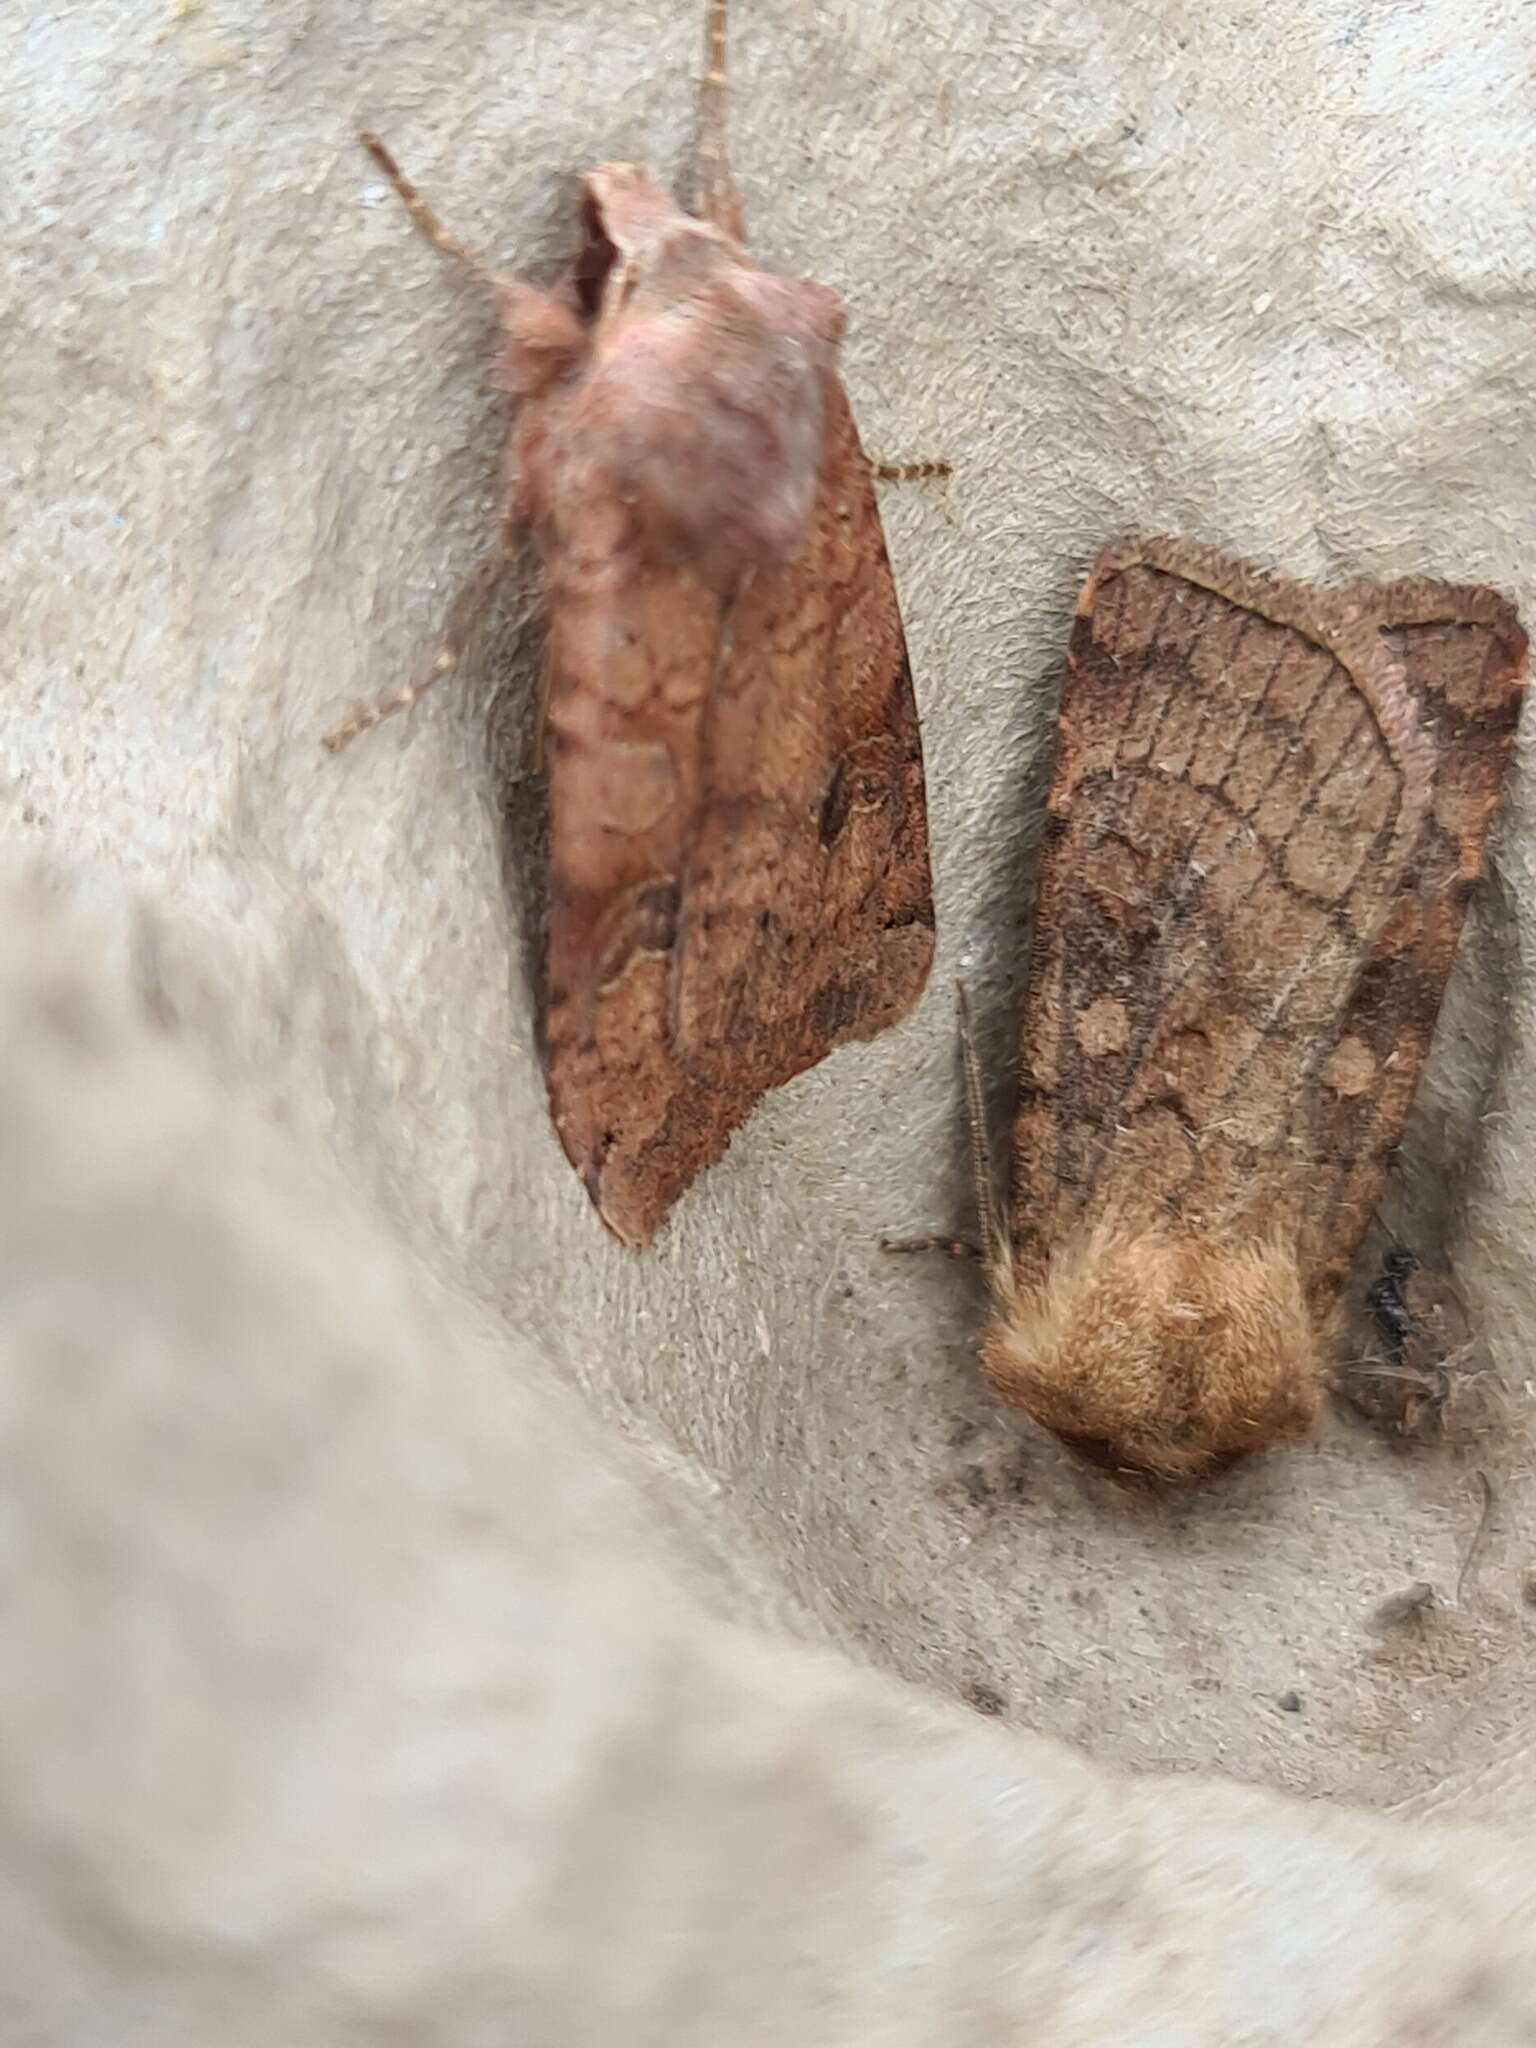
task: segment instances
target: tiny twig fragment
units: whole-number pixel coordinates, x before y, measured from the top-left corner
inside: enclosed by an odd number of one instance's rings
[[[1456,1603],[1460,1605],[1464,1587],[1484,1544],[1495,1504],[1495,1495],[1492,1481],[1486,1472],[1479,1469],[1475,1476],[1476,1487],[1480,1497],[1480,1508],[1477,1521],[1458,1574],[1455,1591]]]

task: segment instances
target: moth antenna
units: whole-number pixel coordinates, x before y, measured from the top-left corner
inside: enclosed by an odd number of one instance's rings
[[[1006,1282],[1011,1275],[1011,1250],[998,1198],[988,1133],[985,1099],[972,1010],[966,985],[956,980],[957,1009],[973,1180],[982,1263],[989,1280]]]
[[[377,135],[365,130],[358,138],[402,201],[414,225],[432,245],[459,265],[477,282],[495,295],[505,290],[506,281],[444,226],[430,206],[400,168],[390,152]]]
[[[726,56],[728,0],[706,0],[704,66],[700,92],[700,127],[698,147],[698,201],[700,217],[723,230],[738,242],[745,239],[744,203],[730,173],[726,142],[726,121],[728,82]]]
[[[397,713],[407,711],[437,682],[457,666],[465,650],[470,630],[486,605],[503,569],[503,557],[499,552],[488,557],[458,595],[451,610],[449,623],[435,656],[403,690],[364,709],[341,727],[323,737],[321,745],[334,754],[361,734]]]

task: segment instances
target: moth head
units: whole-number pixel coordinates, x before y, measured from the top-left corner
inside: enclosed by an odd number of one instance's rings
[[[993,1280],[997,1306],[983,1353],[986,1374],[1000,1396],[1115,1469],[1175,1484],[1197,1482],[1239,1456],[1305,1434],[1315,1418],[1322,1386],[1316,1339],[1293,1250],[1279,1239],[1217,1240],[1153,1229],[1136,1233],[1104,1226],[1056,1254],[1040,1284]]]
[[[583,246],[576,265],[584,315],[593,322],[616,316],[642,295],[654,301],[685,297],[705,279],[737,260],[736,245],[719,229],[682,211],[637,167],[613,163],[597,167],[584,177],[581,218]]]
[[[637,548],[650,559],[686,561],[716,589],[733,590],[758,567],[792,561],[808,539],[821,470],[826,382],[834,370],[844,317],[836,296],[820,285],[778,277],[745,261],[737,244],[718,228],[676,209],[644,173],[627,166],[603,166],[587,175],[583,208],[584,243],[572,277],[573,304],[588,336],[587,353],[560,430],[563,483],[570,501],[556,512],[559,525],[597,498],[627,508]]]

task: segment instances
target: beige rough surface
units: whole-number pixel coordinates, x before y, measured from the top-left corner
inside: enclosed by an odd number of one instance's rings
[[[729,1632],[717,1618],[788,1630],[1078,1745],[1104,1769],[1221,1774],[1376,1806],[1453,1800],[1480,1821],[1528,1818],[1536,1066],[1527,910],[1536,889],[1527,777],[1519,773],[1404,1165],[1404,1213],[1449,1252],[1510,1392],[1503,1430],[1473,1449],[1407,1457],[1331,1415],[1314,1441],[1176,1505],[1130,1504],[1001,1412],[975,1367],[980,1306],[962,1274],[881,1257],[880,1234],[964,1222],[950,977],[976,987],[1004,1099],[1003,1048],[1022,972],[1031,854],[1067,619],[1101,541],[1122,530],[1180,528],[1306,576],[1436,573],[1497,583],[1536,620],[1536,211],[1529,141],[1536,27],[1521,0],[963,6],[961,0],[736,0],[734,132],[755,247],[845,295],[848,382],[867,445],[882,459],[947,457],[952,485],[890,494],[887,522],[924,714],[942,947],[928,998],[908,1025],[781,1090],[693,1191],[655,1253],[627,1255],[597,1225],[549,1127],[530,1037],[518,763],[539,641],[516,575],[461,682],[334,761],[318,736],[353,702],[393,689],[429,647],[491,521],[492,317],[410,231],[351,137],[365,120],[467,238],[547,278],[567,245],[574,173],[603,156],[675,174],[692,138],[693,4],[255,7],[187,0],[32,11],[1,68],[8,294],[0,346],[11,478],[0,517],[8,687],[0,694],[0,803],[9,855],[81,898],[59,943],[177,1044],[173,1073],[140,1086],[127,1022],[98,1157],[66,1080],[58,1158],[5,1192],[22,1242],[58,1263],[54,1305],[92,1393],[48,1401],[12,1446],[63,1467],[57,1525],[43,1530],[94,1573],[120,1552],[116,1655],[55,1643],[57,1675],[6,1694],[27,1834],[4,1830],[33,1926],[45,2039],[127,2039],[103,2021],[116,1968],[159,1971],[142,2019],[178,1996],[178,1941],[200,1959],[189,1974],[232,1999],[247,1943],[352,1944],[343,1966],[390,2010],[402,1903],[455,1861],[452,1825],[420,1838],[408,1804],[449,1770],[477,1789],[453,1810],[484,1856],[501,1820],[478,1778],[533,1741],[461,1732],[434,1692],[522,1683],[465,1647],[562,1609],[552,1558],[582,1579],[593,1619],[564,1639],[554,1746],[574,1768],[585,1725],[570,1706],[628,1684],[629,1548],[613,1503],[581,1513],[581,1488],[604,1490],[563,1448],[547,1476],[562,1542],[540,1536],[538,1459],[499,1468],[550,1365],[641,1452],[649,1513],[698,1582],[666,1592],[709,1671],[698,1692],[773,1702],[756,1720],[699,1712],[680,1776],[725,1775],[741,1796],[697,1836],[795,1872],[763,1882],[783,1981],[806,1867],[825,1871],[822,1954],[862,1973],[862,2039],[995,2039],[999,2015],[1079,1973],[1096,1913],[1105,2014],[1084,2040],[1123,2025],[1127,1998],[1193,1997],[1180,2039],[1231,2039],[1223,1942],[1263,1955],[1251,1996],[1274,2038],[1380,2039],[1392,1941],[1422,1959],[1440,1921],[1449,1958],[1433,1997],[1531,1905],[1502,1849],[1093,1776],[1003,1735]],[[486,1460],[471,1491],[506,1507],[505,1557],[419,1488],[398,1414],[371,1469],[348,1401],[441,1366],[449,1461]],[[157,1485],[138,1493],[108,1431],[70,1448],[67,1422],[191,1409],[182,1456],[228,1478],[169,1519]],[[372,1221],[291,1195],[305,1228],[276,1230],[301,1168],[232,1162],[216,1248],[207,1216],[242,1121],[275,1117],[322,1176],[334,1164]],[[778,1783],[747,1796],[762,1731],[817,1725],[830,1687],[833,1752],[799,1823],[782,1818]],[[464,2014],[432,2008],[437,2040],[485,2039],[476,1932],[445,1960],[424,1920],[400,2000],[464,1963]],[[0,1042],[19,1133],[45,1138],[42,1029]],[[392,1618],[362,1596],[416,1547],[422,1628],[405,1670]],[[608,1751],[585,1825],[656,1777],[644,1739]],[[168,1127],[204,1069],[240,1109],[212,1105],[184,1183]],[[1418,1578],[1442,1609],[1402,1636],[1367,1625],[1376,1602]],[[216,1786],[174,1799],[168,1688]],[[402,1790],[372,1776],[357,1724],[390,1712]],[[535,1908],[507,1887],[439,1888],[504,1928]],[[1227,1857],[1254,1857],[1264,1934],[1221,1915],[1261,1912],[1224,1896]],[[1205,1931],[1151,1913],[1136,1932],[1151,1857]],[[195,1650],[222,1589],[258,1640]],[[902,1993],[905,1955],[952,1999],[928,2029]],[[592,2038],[606,1992],[519,2038]],[[686,1962],[649,1954],[648,1990],[685,2002]],[[303,1693],[269,1757],[262,1687]],[[1283,2006],[1314,1955],[1326,2024]],[[578,1977],[604,1943],[550,1910]],[[392,1807],[393,1857],[376,1867],[371,1800]],[[1474,1569],[1475,1470],[1497,1505]],[[845,1867],[827,1786],[851,1787]],[[79,1970],[74,2032],[47,2001]]]
[[[1064,1749],[710,1614],[686,1584],[699,1570],[662,1546],[623,1455],[534,1353],[433,1283],[329,1173],[313,1168],[255,1106],[201,1076],[174,1028],[142,1018],[141,986],[87,959],[88,927],[7,894],[0,968],[0,1478],[5,1681],[0,1688],[0,2040],[110,2048],[370,2044],[969,2042],[1525,2042],[1536,2027],[1536,1870],[1527,1841],[1401,1827],[1220,1786],[1120,1783]]]

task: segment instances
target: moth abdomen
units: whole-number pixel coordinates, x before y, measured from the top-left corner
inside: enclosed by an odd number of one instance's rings
[[[1011,1280],[1002,1287],[983,1353],[985,1373],[999,1396],[1117,1470],[1185,1484],[1206,1476],[1240,1455],[1305,1435],[1318,1411],[1322,1382],[1317,1340],[1294,1251],[1281,1237],[1217,1238],[1161,1226],[1137,1229],[1108,1223],[1055,1250],[1039,1282]]]

